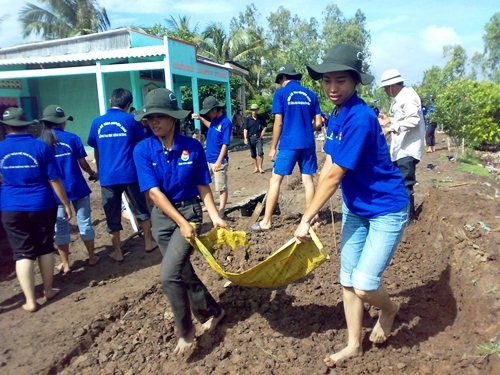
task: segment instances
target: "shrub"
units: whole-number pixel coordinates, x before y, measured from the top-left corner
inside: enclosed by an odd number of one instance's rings
[[[500,113],[500,84],[489,82],[480,82],[469,80],[461,80],[459,81],[454,81],[447,85],[442,92],[437,95],[436,102],[436,110],[433,119],[441,125],[443,129],[450,137],[455,138],[464,139],[466,146],[477,148],[489,146],[497,146],[500,141],[500,129],[499,125]]]

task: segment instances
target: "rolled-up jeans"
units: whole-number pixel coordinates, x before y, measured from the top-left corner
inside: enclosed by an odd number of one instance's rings
[[[397,211],[370,218],[361,217],[350,211],[345,203],[343,204],[341,254],[340,284],[345,287],[353,287],[359,290],[368,291],[374,291],[380,288],[383,273],[389,264],[403,235],[408,218],[408,210],[406,206]]]
[[[174,221],[155,206],[152,210],[151,216],[152,222],[152,234],[159,247],[163,257],[161,264],[160,277],[162,288],[170,303],[173,313],[179,337],[186,337],[193,327],[191,312],[202,324],[212,317],[220,315],[221,309],[202,282],[196,274],[189,259],[194,249],[183,236],[180,229]],[[200,203],[194,199],[174,204],[179,212],[190,222],[195,223],[199,234],[202,221],[202,209]]]
[[[95,239],[95,232],[91,220],[91,215],[90,194],[84,197],[73,201],[72,202],[76,215],[77,223],[79,230],[80,236],[83,241],[89,241]],[[63,205],[58,205],[57,218],[55,226],[55,233],[54,242],[57,246],[69,244],[71,239],[70,234],[70,223],[67,221]]]

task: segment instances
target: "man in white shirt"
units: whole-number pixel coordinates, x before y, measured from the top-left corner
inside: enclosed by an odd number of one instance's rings
[[[390,134],[391,138],[390,149],[391,160],[401,171],[410,200],[409,218],[409,222],[413,221],[415,217],[414,196],[414,185],[416,182],[416,166],[422,157],[424,147],[425,129],[425,125],[420,98],[413,88],[404,86],[404,80],[397,69],[389,69],[382,74],[380,87],[383,87],[386,94],[392,98],[389,117],[381,112],[379,115],[379,121],[385,134]]]

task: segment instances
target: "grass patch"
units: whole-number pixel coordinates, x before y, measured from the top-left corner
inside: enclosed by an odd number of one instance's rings
[[[464,156],[458,159],[459,163],[458,169],[463,172],[470,173],[478,176],[485,177],[492,177],[490,173],[485,169],[481,163],[481,159],[475,154],[473,150],[466,150]]]
[[[476,350],[478,354],[483,356],[496,355],[500,356],[500,342],[488,342],[490,343],[485,343],[477,344],[476,346]]]
[[[470,173],[478,176],[485,177],[492,177],[490,173],[483,166],[477,165],[473,165],[466,163],[460,163],[458,169],[463,172]]]

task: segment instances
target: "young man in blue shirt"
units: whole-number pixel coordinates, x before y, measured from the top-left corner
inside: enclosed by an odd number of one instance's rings
[[[193,316],[201,323],[202,333],[208,333],[214,330],[226,313],[211,295],[206,287],[196,274],[189,259],[193,249],[189,241],[201,232],[203,214],[200,201],[204,203],[207,213],[215,227],[227,227],[227,223],[221,219],[215,205],[210,187],[210,175],[204,150],[200,142],[180,134],[180,121],[185,119],[190,112],[179,107],[176,96],[169,89],[159,88],[149,92],[145,97],[144,106],[136,115],[137,120],[146,122],[154,134],[135,148],[134,153],[141,190],[148,194],[154,204],[152,211],[153,235],[158,244],[163,257],[161,262],[160,277],[163,290],[169,300],[175,321],[178,341],[172,354],[182,354],[195,345],[196,328],[193,323]]]
[[[214,184],[215,190],[219,192],[219,214],[224,218],[225,207],[227,202],[228,196],[227,175],[228,171],[228,151],[231,139],[232,129],[232,124],[224,112],[224,103],[220,103],[212,96],[208,96],[203,102],[200,114],[193,114],[191,118],[200,120],[208,129],[206,137],[206,156],[210,169],[214,176]]]
[[[145,242],[145,248],[147,252],[152,251],[155,247],[151,234],[150,214],[144,194],[140,192],[135,164],[133,158],[133,151],[137,143],[145,138],[144,130],[140,123],[135,120],[133,115],[128,113],[133,99],[131,91],[121,88],[113,90],[110,101],[112,107],[103,115],[98,117],[93,120],[88,140],[88,145],[93,147],[101,186],[102,202],[107,221],[108,231],[111,235],[114,250],[110,257],[119,262],[123,261],[123,255],[120,242],[120,232],[123,228],[121,224],[121,201],[122,193],[126,192],[136,212],[136,216],[143,231]]]
[[[315,150],[315,144],[314,131],[320,129],[323,123],[318,98],[314,92],[300,85],[301,73],[296,72],[292,65],[288,64],[279,70],[275,81],[282,87],[276,91],[273,100],[272,111],[275,116],[271,148],[269,154],[270,159],[275,162],[268,191],[264,217],[261,221],[252,225],[251,229],[255,231],[270,230],[272,223],[272,216],[278,201],[281,184],[285,175],[291,175],[296,163],[299,166],[305,191],[306,204],[307,206],[314,195],[313,175],[317,169],[317,160]]]

